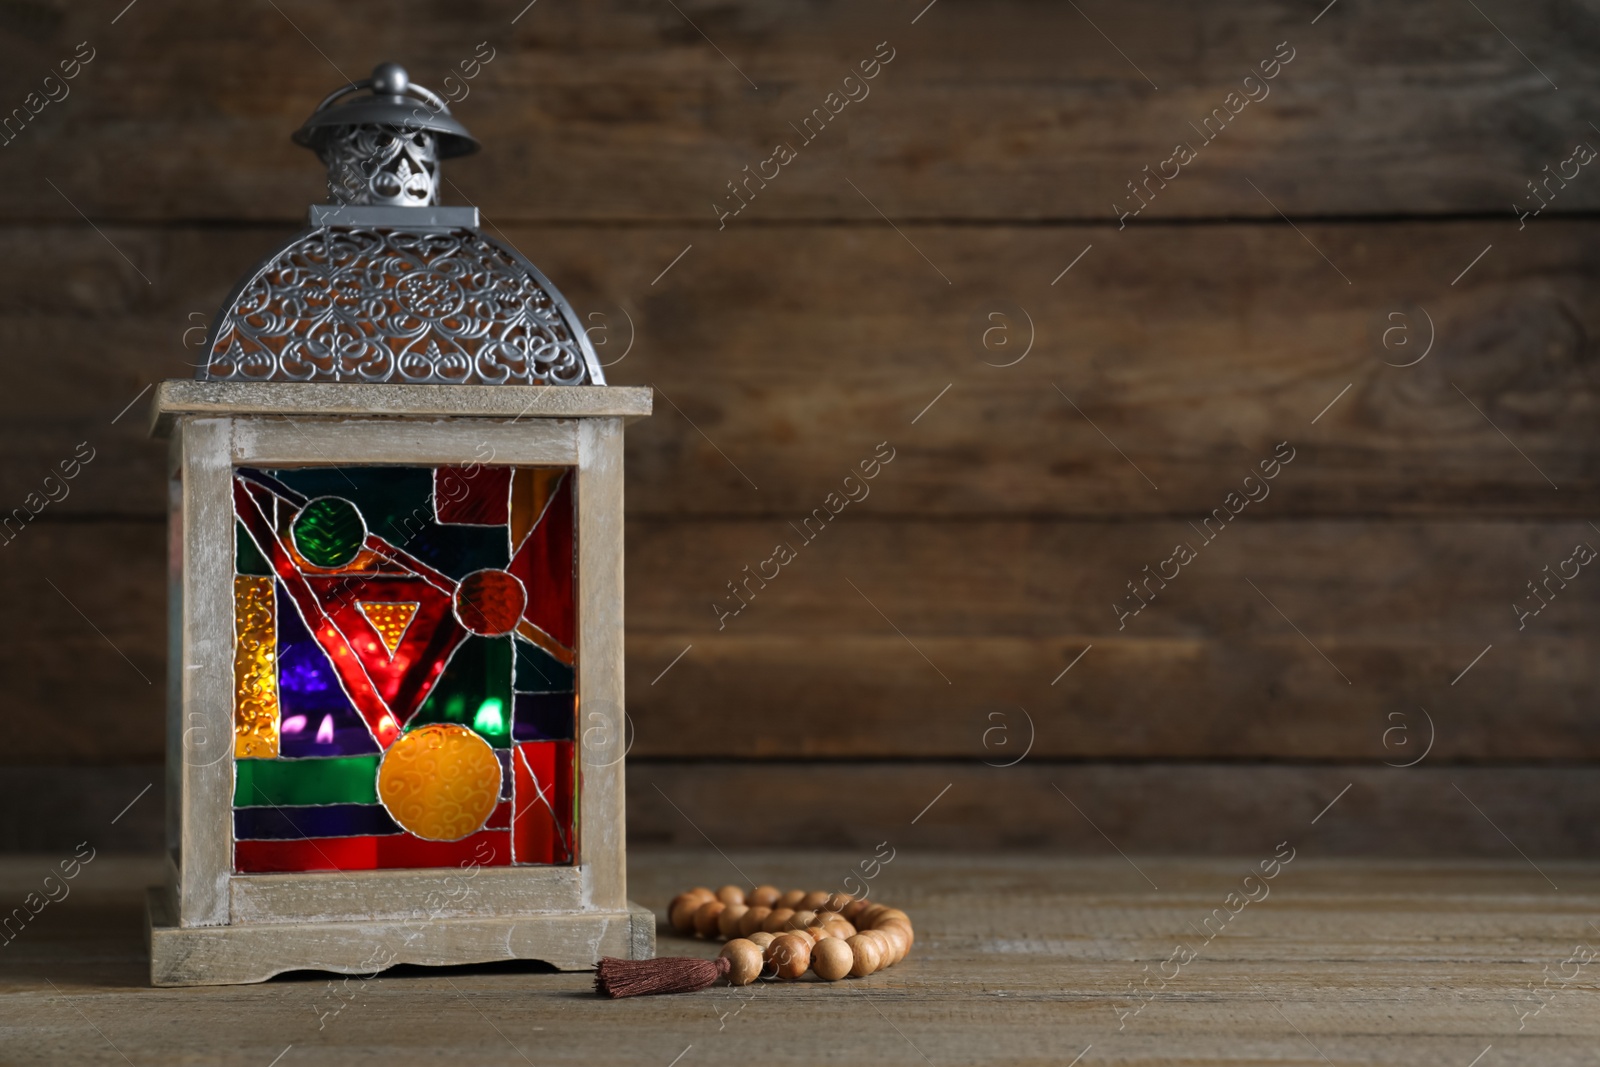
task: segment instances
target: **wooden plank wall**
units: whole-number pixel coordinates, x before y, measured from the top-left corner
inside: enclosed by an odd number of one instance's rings
[[[234,280],[296,228],[321,189],[320,166],[287,136],[326,92],[389,58],[454,94],[484,153],[446,164],[446,202],[467,203],[544,269],[588,318],[613,382],[657,387],[657,415],[628,431],[630,815],[636,839],[748,845],[883,838],[888,828],[922,845],[1107,848],[1090,818],[1127,850],[1248,848],[1255,817],[1323,803],[1359,779],[1340,850],[1504,853],[1499,824],[1535,853],[1581,854],[1599,844],[1598,578],[1583,570],[1521,627],[1514,607],[1581,542],[1599,545],[1596,350],[1600,177],[1569,161],[1595,129],[1600,19],[1579,4],[1246,0],[1231,3],[701,2],[309,4],[97,3],[9,5],[0,37],[1,104],[35,106],[61,61],[93,56],[0,150],[1,509],[19,507],[61,460],[93,450],[67,494],[0,550],[0,674],[6,681],[8,795],[72,794],[42,811],[83,813],[86,790],[113,812],[163,752],[163,449],[143,439],[143,408],[151,382],[188,373],[199,337]],[[37,846],[87,820],[7,806],[4,843]],[[776,178],[729,192],[781,142],[795,150]],[[845,89],[857,95],[809,142],[795,127]],[[1169,582],[1130,590],[1179,545],[1195,555]],[[731,594],[782,542],[795,553],[777,577]],[[858,495],[810,542],[798,528],[848,490]],[[1262,491],[1209,543],[1201,521]],[[1130,186],[1170,167],[1178,142],[1194,155],[1169,181]],[[865,460],[893,455],[862,488],[844,479]],[[1293,456],[1263,488],[1245,478],[1274,456]],[[1196,127],[1218,107],[1229,125],[1209,142]],[[445,73],[491,51],[470,80]],[[874,79],[843,82],[877,55]]]

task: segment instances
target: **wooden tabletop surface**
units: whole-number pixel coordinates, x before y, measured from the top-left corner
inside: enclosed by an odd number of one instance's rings
[[[482,968],[395,972],[334,984],[324,975],[292,975],[257,986],[149,989],[141,928],[142,888],[158,878],[155,860],[101,854],[0,951],[0,1064],[216,1064],[287,1067],[308,1064],[624,1064],[648,1067],[774,1064],[1239,1064],[1556,1065],[1597,1063],[1600,1045],[1600,864],[1359,861],[1300,855],[1277,865],[1271,853],[1236,860],[901,854],[872,881],[872,897],[906,908],[917,924],[917,947],[901,965],[865,979],[827,985],[813,980],[614,1002],[593,996],[590,975]],[[633,851],[629,895],[658,911],[681,888],[755,880],[787,887],[837,888],[866,856],[822,852],[730,853],[703,850]],[[0,902],[19,907],[57,864],[53,856],[9,856],[0,861]],[[712,955],[713,946],[662,933],[660,953]],[[1266,860],[1275,877],[1244,880]]]

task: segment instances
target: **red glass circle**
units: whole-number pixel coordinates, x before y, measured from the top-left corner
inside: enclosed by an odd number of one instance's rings
[[[498,636],[513,632],[521,618],[527,601],[526,592],[521,582],[513,575],[503,570],[485,569],[468,574],[458,585],[455,597],[455,614],[463,626],[472,633],[484,636]]]

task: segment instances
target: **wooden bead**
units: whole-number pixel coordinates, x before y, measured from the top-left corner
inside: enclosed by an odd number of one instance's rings
[[[718,918],[718,934],[726,940],[740,936],[742,918],[750,909],[741,903],[726,905]]]
[[[880,956],[878,969],[882,969],[891,965],[894,945],[887,936],[874,930],[868,930],[857,935],[865,938],[878,948]]]
[[[803,895],[799,908],[814,911],[818,909],[826,902],[830,895],[827,891],[812,891]]]
[[[882,953],[877,941],[864,934],[858,934],[848,939],[846,943],[852,951],[852,965],[848,973],[854,977],[863,977],[873,973],[881,967]]]
[[[848,975],[854,963],[854,954],[851,948],[844,942],[834,938],[828,938],[819,942],[812,951],[811,964],[812,971],[825,981],[837,981]]]
[[[742,888],[736,885],[729,884],[721,887],[716,891],[715,897],[727,906],[746,905],[745,894]]]
[[[826,922],[819,921],[806,928],[802,932],[812,937],[815,942],[819,942],[825,939],[832,939],[836,936],[828,930]]]
[[[804,937],[791,933],[787,933],[778,936],[767,946],[765,958],[768,965],[774,968],[779,977],[789,979],[799,978],[810,966],[811,946]]]
[[[749,907],[765,907],[770,909],[775,907],[782,894],[776,887],[769,885],[762,885],[755,888],[751,893],[747,894],[746,902]]]
[[[669,907],[668,916],[671,926],[679,933],[692,935],[694,931],[694,914],[703,901],[688,892],[675,897]]]
[[[791,910],[798,910],[801,901],[806,897],[806,891],[802,890],[790,890],[782,895],[777,906],[783,908],[787,908]]]
[[[798,910],[792,915],[788,924],[788,929],[803,929],[811,924],[817,917],[817,913],[812,910]]]
[[[899,919],[909,923],[910,921],[909,916],[901,909],[889,907],[878,914],[879,921],[885,921],[889,919]]]
[[[786,934],[792,934],[806,940],[808,944],[814,944],[818,939],[816,935],[813,931],[805,929],[799,929],[785,931]]]
[[[752,934],[762,930],[764,922],[771,913],[771,909],[766,906],[748,907],[740,919],[739,935],[748,938]]]
[[[824,906],[825,910],[832,912],[842,912],[845,907],[854,901],[854,898],[848,894],[834,892],[830,894]]]
[[[695,897],[703,902],[716,898],[714,892],[709,888],[702,886],[697,886],[688,891],[685,895]]]
[[[835,919],[829,921],[824,928],[831,937],[847,940],[858,932],[853,925],[841,919]]]
[[[764,951],[771,941],[775,939],[776,935],[765,931],[758,931],[747,936],[745,939],[755,944]]]
[[[874,928],[878,917],[886,910],[881,904],[870,904],[858,913],[856,919],[851,919],[859,926],[864,924],[869,929]]]
[[[885,966],[898,964],[909,951],[910,943],[904,932],[897,926],[881,929],[875,929],[873,932],[885,938],[890,944],[890,952]]]
[[[861,911],[869,906],[869,902],[865,900],[851,900],[841,911],[841,915],[848,921],[855,922]]]
[[[913,929],[909,921],[898,919],[891,919],[879,923],[874,929],[887,931],[894,928],[903,932],[909,944],[914,943],[915,938]]]
[[[701,905],[694,915],[694,927],[697,934],[706,937],[711,937],[716,935],[718,931],[718,920],[725,907],[720,901],[713,899]]]
[[[748,940],[740,938],[731,940],[724,945],[718,956],[730,960],[731,967],[727,977],[730,984],[736,986],[751,984],[761,974],[764,964],[764,953],[762,948]]]
[[[787,929],[787,925],[794,913],[792,909],[780,907],[772,911],[763,923],[762,929],[773,934],[780,933]]]

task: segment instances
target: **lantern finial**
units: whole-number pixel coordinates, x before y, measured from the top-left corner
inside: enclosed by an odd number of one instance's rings
[[[476,151],[480,145],[450,112],[446,102],[433,92],[412,82],[404,67],[388,61],[375,67],[370,77],[341,88],[323,100],[292,140],[316,151],[328,169],[330,201],[335,204],[428,207],[439,203],[439,160]]]

